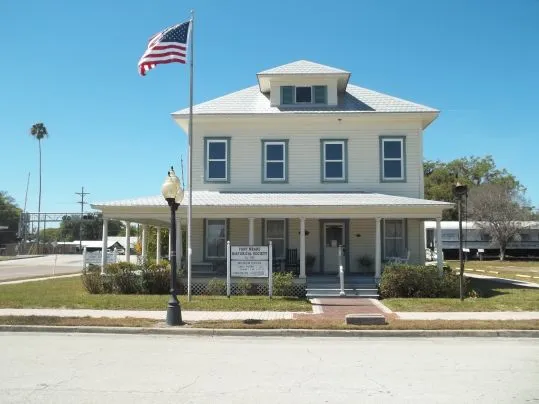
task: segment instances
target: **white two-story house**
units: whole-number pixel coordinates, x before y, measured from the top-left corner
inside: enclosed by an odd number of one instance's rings
[[[424,220],[441,220],[443,210],[451,207],[449,203],[425,200],[422,163],[424,130],[438,117],[438,110],[350,84],[350,72],[307,61],[301,60],[257,73],[257,83],[253,86],[194,106],[192,205],[192,248],[193,276],[208,265],[225,259],[227,241],[234,245],[266,245],[271,240],[277,258],[286,266],[297,256],[298,278],[334,274],[338,271],[337,247],[345,246],[344,267],[346,275],[369,273],[379,279],[384,261],[398,257],[410,263],[425,263]],[[167,228],[170,210],[161,195],[136,199],[93,204],[105,217]],[[189,111],[184,109],[172,114],[174,120],[187,134]],[[186,226],[186,196],[178,212],[178,228]]]

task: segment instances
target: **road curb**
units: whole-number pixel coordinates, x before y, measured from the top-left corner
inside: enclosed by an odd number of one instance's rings
[[[269,337],[353,337],[357,338],[372,337],[426,337],[430,338],[437,337],[451,338],[456,337],[477,337],[486,338],[491,337],[514,338],[539,338],[539,330],[319,330],[287,329],[217,329],[195,328],[157,328],[135,327],[108,327],[86,326],[47,326],[25,325],[0,325],[0,332],[33,332],[66,333],[111,334],[173,335],[184,336],[246,336]]]

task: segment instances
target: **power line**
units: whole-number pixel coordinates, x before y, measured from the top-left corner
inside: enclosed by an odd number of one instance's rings
[[[82,186],[82,188],[81,192],[77,192],[74,194],[80,195],[81,199],[82,200],[78,202],[81,206],[81,215],[79,227],[79,249],[82,253],[82,238],[83,226],[84,206],[84,205],[89,203],[85,202],[84,199],[86,195],[89,195],[89,193],[84,192],[84,186]]]

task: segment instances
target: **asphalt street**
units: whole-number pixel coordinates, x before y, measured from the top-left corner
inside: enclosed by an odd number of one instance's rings
[[[191,337],[183,336],[2,333],[0,337],[0,402],[5,403],[242,403],[473,403],[521,403],[539,400],[539,339],[411,338],[349,338]]]
[[[75,273],[82,270],[82,255],[69,255],[49,255],[41,257],[36,257],[4,261],[0,261],[0,281],[23,278],[30,278],[34,277],[66,274]]]

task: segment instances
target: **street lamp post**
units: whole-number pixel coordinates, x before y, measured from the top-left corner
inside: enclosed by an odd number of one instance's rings
[[[170,251],[171,273],[170,297],[168,302],[167,311],[167,325],[174,326],[179,326],[182,322],[180,304],[177,297],[176,282],[177,275],[176,248],[176,212],[183,199],[184,193],[181,184],[172,167],[162,186],[162,194],[170,207],[171,217],[170,228],[171,240]]]
[[[466,185],[461,185],[458,181],[453,190],[454,195],[458,200],[458,210],[459,232],[459,251],[460,273],[460,300],[462,301],[464,298],[464,267],[463,244],[463,240],[462,217],[462,205],[463,197],[467,196],[468,188]]]

